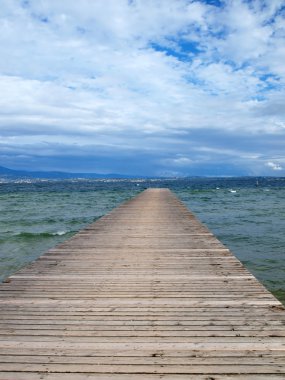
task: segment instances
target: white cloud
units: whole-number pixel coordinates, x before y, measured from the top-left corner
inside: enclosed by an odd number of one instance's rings
[[[227,5],[223,13],[221,13],[219,19],[227,30],[227,36],[228,37],[218,42],[218,48],[223,55],[228,57],[239,64],[250,60],[254,60],[259,58],[266,53],[270,39],[274,31],[272,26],[264,23],[271,15],[266,14],[267,18],[264,17],[264,13],[268,13],[262,11],[256,12],[254,8],[251,8],[249,3],[238,0],[226,3],[229,5]]]
[[[275,171],[279,171],[284,169],[283,168],[280,164],[273,162],[267,162],[266,165],[268,167]]]
[[[178,156],[174,158],[170,158],[163,160],[164,164],[166,164],[172,166],[183,167],[187,167],[192,164],[194,163],[193,160],[188,157],[186,157],[182,155],[178,155]]]
[[[122,146],[126,149],[142,149],[142,141],[148,141],[148,150],[153,152],[165,150],[165,157],[174,157],[172,165],[185,167],[192,162],[186,149],[181,153],[180,147],[185,144],[185,133],[201,130],[233,132],[245,138],[250,135],[283,134],[285,125],[284,100],[285,71],[284,66],[285,54],[284,1],[226,1],[222,7],[216,7],[201,1],[175,0],[139,0],[135,1],[119,0],[94,1],[56,0],[28,1],[2,0],[0,12],[0,56],[0,86],[0,135],[11,144],[14,138],[46,142],[52,144],[59,138],[63,146],[78,142],[83,146]],[[199,155],[216,155],[219,149],[224,152],[228,147],[214,147],[208,140],[208,152],[200,150]],[[251,152],[233,148],[229,151],[250,156]],[[262,156],[261,152],[255,151],[254,156]]]

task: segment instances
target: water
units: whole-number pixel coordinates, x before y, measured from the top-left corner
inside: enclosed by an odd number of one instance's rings
[[[67,239],[86,225],[94,221],[121,203],[148,187],[169,187],[216,235],[249,269],[263,284],[285,304],[285,178],[259,178],[257,187],[255,178],[203,179],[196,178],[182,180],[155,180],[135,181],[131,180],[105,181],[36,181],[32,183],[0,183],[0,276],[1,280],[36,258],[49,248]]]
[[[178,191],[177,194],[186,204],[215,234],[243,263],[262,283],[278,297],[285,304],[285,188],[266,189],[260,188],[237,188],[236,193],[229,192],[229,189],[222,189],[203,191]]]

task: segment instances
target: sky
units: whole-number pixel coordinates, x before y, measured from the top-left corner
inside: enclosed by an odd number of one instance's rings
[[[0,165],[14,169],[43,170],[57,170],[73,172],[118,173],[133,175],[168,176],[233,176],[238,175],[267,176],[285,176],[285,0],[101,0],[0,0]]]

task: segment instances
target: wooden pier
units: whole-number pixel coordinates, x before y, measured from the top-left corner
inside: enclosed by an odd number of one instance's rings
[[[167,189],[149,189],[114,210],[67,241],[50,250],[33,263],[10,277],[0,287],[0,380],[93,380],[195,380],[260,380],[285,379],[285,312],[280,302],[259,283],[215,236],[193,216],[181,202]]]

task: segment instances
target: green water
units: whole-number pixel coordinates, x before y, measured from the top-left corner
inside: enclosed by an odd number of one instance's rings
[[[229,189],[216,189],[204,191],[177,191],[176,193],[197,216],[204,223],[211,229],[215,234],[246,266],[257,278],[281,300],[285,303],[285,188],[270,189],[250,188],[238,188],[236,193],[232,193]]]
[[[70,192],[25,192],[0,194],[0,211],[1,215],[0,226],[0,281],[23,266],[36,258],[41,254],[58,243],[67,239],[88,224],[92,223],[125,200],[134,195],[132,192],[97,190],[93,191],[80,192],[76,191]]]

